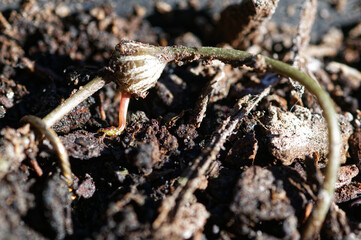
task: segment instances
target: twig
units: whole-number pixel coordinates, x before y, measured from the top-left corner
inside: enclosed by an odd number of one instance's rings
[[[306,48],[308,47],[310,39],[310,35],[312,27],[316,18],[317,10],[318,0],[306,0],[303,5],[302,13],[301,13],[300,17],[300,21],[298,26],[297,35],[295,38],[295,41],[292,50],[293,51],[295,55],[293,60],[294,60],[293,66],[300,69],[303,69],[302,58],[304,58]]]
[[[217,89],[219,85],[219,81],[220,81],[227,76],[225,76],[224,68],[224,64],[220,62],[221,65],[219,66],[218,67],[217,73],[213,76],[211,81],[209,81],[203,89],[196,103],[193,111],[192,118],[190,122],[194,127],[199,128],[205,116],[207,107],[209,103],[212,96]]]

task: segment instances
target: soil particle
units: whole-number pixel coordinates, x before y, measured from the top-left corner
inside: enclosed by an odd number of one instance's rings
[[[347,235],[351,239],[358,239],[354,237],[356,236],[351,236],[350,233],[351,229],[345,214],[345,212],[340,209],[336,204],[332,204],[331,208],[326,219],[322,229],[321,230],[321,237],[322,237],[326,239],[344,239]]]
[[[244,134],[240,132],[236,138],[235,139],[231,149],[230,150],[227,154],[227,156],[224,161],[232,166],[239,168],[239,167],[244,166],[249,166],[253,164],[258,150],[259,144],[258,146],[258,141],[255,136],[255,132],[251,131],[246,134]]]
[[[100,136],[95,133],[86,132],[82,130],[80,130],[60,137],[60,138],[68,152],[69,156],[78,159],[85,160],[93,158],[98,157],[103,153],[107,151],[105,151],[106,145],[100,140]]]
[[[293,199],[289,198],[292,189],[286,189],[286,179],[279,178],[283,175],[274,174],[281,170],[276,168],[270,169],[265,169],[255,166],[248,169],[242,174],[236,187],[233,201],[230,206],[230,210],[234,215],[234,221],[232,228],[239,234],[256,237],[259,230],[266,234],[265,237],[269,234],[281,238],[290,238],[297,237],[298,233],[297,228],[298,221],[295,215],[295,209],[292,203]]]
[[[33,183],[26,182],[27,178],[27,172],[19,171],[8,174],[2,182],[0,190],[0,220],[3,224],[0,224],[0,232],[1,238],[6,239],[21,239],[25,238],[32,239],[47,239],[28,225],[24,220],[29,213],[29,210],[34,207],[35,203],[35,199],[34,195],[29,192],[29,190]]]
[[[316,151],[324,162],[328,152],[328,145],[327,130],[325,120],[321,115],[312,113],[306,108],[296,106],[293,112],[286,112],[277,107],[270,106],[269,111],[270,114],[264,123],[266,128],[264,129],[266,133],[269,151],[276,158],[286,165],[291,165],[296,158],[305,159],[306,156],[312,156]],[[348,148],[348,140],[352,132],[352,126],[343,116],[339,116],[342,134],[343,149],[341,157],[341,163],[345,163],[346,159],[346,155]]]
[[[84,126],[88,121],[91,117],[90,106],[95,103],[95,101],[93,97],[88,98],[88,99],[81,103],[77,106],[52,127],[56,132],[63,133],[68,133],[72,130],[74,130]]]
[[[337,182],[335,186],[337,188],[341,187],[344,185],[350,184],[352,179],[359,174],[359,169],[355,166],[357,165],[348,165],[346,166],[341,166],[338,174],[338,178]]]
[[[178,148],[178,143],[177,138],[170,133],[164,125],[160,127],[158,121],[154,120],[147,121],[144,119],[147,122],[142,123],[138,122],[131,122],[129,127],[127,130],[127,135],[129,140],[130,138],[129,146],[136,146],[138,145],[136,141],[140,138],[145,139],[145,143],[149,143],[154,144],[152,148],[154,152],[153,151],[152,158],[152,164],[153,164],[161,160],[166,155]],[[155,149],[159,148],[159,150]]]
[[[198,133],[194,126],[187,125],[183,124],[181,124],[177,129],[176,131],[177,135],[180,139],[183,139],[183,143],[188,149],[192,149],[195,145],[194,139],[198,137]]]
[[[349,201],[353,199],[357,199],[361,193],[361,184],[357,182],[342,186],[340,188],[336,189],[335,197],[335,201],[336,203],[340,203]]]
[[[162,126],[158,134],[159,138],[159,142],[162,147],[161,150],[162,153],[171,151],[175,151],[178,147],[178,140],[172,135],[170,133],[165,126]]]
[[[6,173],[10,171],[17,171],[22,161],[23,161],[28,157],[34,160],[38,150],[37,144],[35,142],[35,137],[34,133],[30,133],[30,125],[26,125],[18,130],[11,128],[5,128],[1,130],[0,151],[0,179],[3,178]]]
[[[171,239],[189,239],[192,237],[195,239],[199,239],[202,235],[203,229],[209,215],[204,205],[199,203],[194,203],[189,206],[183,206],[179,211],[178,216],[174,222],[174,226],[176,226],[175,231],[172,231]]]
[[[156,144],[156,142],[150,142],[152,143],[147,143],[139,144],[135,150],[134,156],[132,158],[132,162],[131,160],[132,165],[134,165],[139,169],[143,171],[147,175],[151,173],[153,166],[153,164],[159,161],[159,146],[154,144]]]
[[[80,183],[75,192],[79,197],[88,198],[92,197],[96,189],[94,181],[92,177],[88,174],[86,174],[85,177],[85,179]]]
[[[160,126],[157,120],[150,120],[145,116],[143,112],[137,112],[137,114],[132,114],[123,142],[125,157],[129,165],[134,167],[146,175],[152,174],[153,169],[160,169],[178,149],[178,141],[176,137],[172,135],[164,125]]]
[[[219,171],[219,172],[217,177],[211,178],[210,177],[209,182],[207,190],[208,194],[210,194],[215,202],[216,202],[216,205],[230,201],[230,200],[233,195],[233,189],[238,180],[239,174],[237,171],[224,167]]]
[[[96,236],[95,239],[148,239],[149,232],[142,226],[132,205],[128,205],[120,209],[116,212],[112,212],[115,206],[110,206],[105,221],[106,221],[105,225]]]
[[[357,129],[350,137],[349,141],[350,149],[350,155],[353,161],[353,162],[357,163],[357,164],[359,168],[361,165],[361,133],[360,129]]]
[[[44,215],[50,227],[49,231],[52,236],[56,239],[63,239],[66,235],[70,235],[73,233],[73,229],[71,215],[71,203],[72,201],[70,192],[64,181],[60,176],[60,174],[54,174],[46,183],[42,194],[43,198]]]
[[[98,233],[94,234],[94,239],[149,239],[151,235],[150,234],[150,227],[148,223],[149,219],[153,217],[153,212],[149,211],[151,204],[145,198],[145,197],[135,190],[131,193],[126,194],[122,199],[119,199],[114,202],[110,204],[104,216],[101,216],[102,226]]]
[[[188,90],[189,92],[187,83],[182,79],[182,78],[175,74],[170,74],[172,75],[167,75],[163,77],[161,77],[157,84],[157,94],[162,102],[173,111],[178,111],[179,107],[183,105],[185,100],[184,97],[185,94]]]

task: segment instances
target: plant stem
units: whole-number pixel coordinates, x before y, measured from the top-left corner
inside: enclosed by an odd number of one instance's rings
[[[46,126],[45,122],[41,119],[35,116],[27,115],[22,118],[21,121],[30,123],[35,128],[48,139],[58,157],[59,157],[60,163],[62,169],[62,173],[66,180],[69,187],[72,183],[72,177],[70,165],[68,155],[66,150],[64,146],[59,138],[53,129],[46,127]]]
[[[87,98],[104,86],[107,82],[105,79],[107,75],[102,76],[97,76],[74,94],[62,103],[55,109],[42,119],[35,116],[30,115],[23,117],[21,121],[30,123],[34,127],[49,140],[55,151],[60,160],[60,164],[62,169],[62,172],[69,186],[72,184],[72,180],[70,164],[68,155],[66,150],[64,146],[59,138],[55,132],[51,127],[58,121],[62,119],[66,114]]]
[[[316,96],[320,105],[323,110],[323,114],[327,122],[329,143],[329,148],[328,163],[326,169],[324,182],[318,194],[318,199],[314,208],[304,227],[302,234],[302,239],[312,239],[320,230],[332,202],[340,164],[341,140],[341,135],[338,123],[337,114],[332,100],[327,92],[313,79],[306,74],[287,64],[267,57],[263,57],[259,55],[255,56],[249,53],[237,50],[208,47],[191,48],[180,46],[167,47],[162,50],[168,59],[175,62],[184,61],[191,61],[197,59],[204,59],[208,60],[217,59],[234,66],[247,65],[253,67],[258,63],[264,61],[266,70],[277,73],[281,75],[289,77],[305,86],[306,89]]]
[[[49,128],[54,125],[57,121],[61,120],[64,116],[79,104],[93,94],[100,89],[107,83],[104,78],[100,76],[96,76],[88,83],[80,89],[74,94],[62,103],[56,108],[52,111],[46,116],[42,119],[45,124],[46,128]]]
[[[288,65],[272,59],[266,59],[266,61],[270,66],[270,70],[289,77],[304,85],[306,89],[316,96],[323,110],[323,114],[327,122],[329,143],[329,148],[328,163],[326,169],[324,182],[318,194],[318,199],[314,208],[310,216],[305,225],[302,235],[302,239],[313,239],[315,235],[319,232],[332,202],[340,164],[341,142],[341,135],[336,112],[333,102],[328,93],[320,87],[318,83],[306,74]]]

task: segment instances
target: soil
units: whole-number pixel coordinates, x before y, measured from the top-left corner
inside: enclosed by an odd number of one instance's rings
[[[167,65],[156,85],[144,99],[132,98],[129,107],[127,125],[121,136],[109,137],[97,133],[98,129],[118,125],[119,96],[115,83],[110,83],[79,105],[53,127],[66,149],[70,159],[73,183],[68,187],[62,173],[62,168],[50,142],[37,133],[31,126],[20,121],[24,115],[33,115],[42,118],[95,76],[98,70],[107,65],[115,45],[123,38],[162,46],[172,45],[233,47],[272,57],[294,65],[314,77],[333,99],[339,115],[343,149],[334,202],[316,239],[361,239],[361,177],[359,172],[361,161],[361,18],[347,12],[350,8],[360,13],[361,4],[356,1],[320,1],[321,8],[313,21],[310,8],[299,16],[300,5],[269,1],[268,5],[249,12],[249,17],[233,17],[254,6],[243,4],[212,7],[212,2],[196,1],[174,4],[155,2],[150,10],[138,3],[124,16],[115,10],[120,7],[111,2],[89,6],[71,3],[39,3],[29,0],[1,10],[0,17],[0,239],[299,239],[305,222],[313,208],[327,161],[328,146],[326,125],[320,106],[312,95],[288,79],[271,73],[230,66],[217,61],[194,61],[190,63]],[[279,7],[298,20],[295,25],[286,24],[277,17]],[[310,32],[312,26],[331,14],[335,16],[328,26]]]

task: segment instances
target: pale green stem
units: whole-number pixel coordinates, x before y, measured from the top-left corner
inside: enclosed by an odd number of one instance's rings
[[[68,113],[79,104],[93,94],[103,87],[106,83],[106,82],[103,77],[97,76],[93,79],[74,94],[66,100],[63,102],[55,109],[42,119],[45,124],[46,127],[49,128],[54,125],[54,124],[60,120]]]

